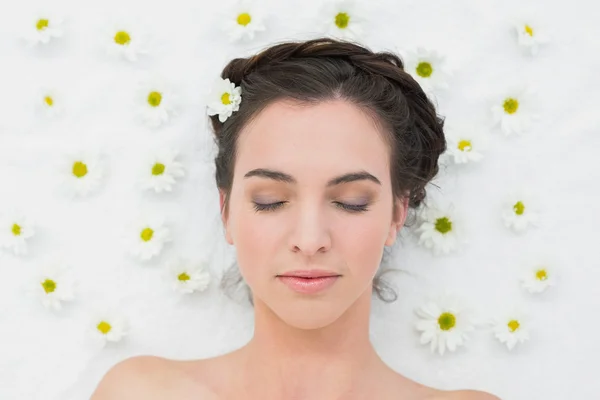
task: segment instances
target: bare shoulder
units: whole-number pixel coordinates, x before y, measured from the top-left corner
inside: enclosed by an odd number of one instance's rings
[[[161,399],[171,396],[176,396],[181,399],[191,398],[191,395],[204,395],[206,399],[211,399],[209,391],[198,385],[191,385],[177,369],[173,361],[160,357],[143,355],[131,357],[121,361],[109,369],[98,384],[90,400],[109,400],[126,398],[131,399],[142,398],[146,400]]]
[[[136,356],[120,361],[109,369],[102,378],[95,389],[90,400],[104,400],[115,399],[121,397],[129,397],[134,398],[146,396],[153,390],[149,387],[154,384],[152,377],[161,362],[160,358],[149,356]]]
[[[456,390],[454,391],[441,391],[427,398],[427,400],[503,400],[498,397],[490,393],[482,391],[474,390]]]

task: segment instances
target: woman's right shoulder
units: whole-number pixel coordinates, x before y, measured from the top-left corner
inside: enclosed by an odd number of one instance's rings
[[[207,400],[214,398],[211,392],[199,385],[190,387],[183,382],[181,372],[173,366],[175,361],[159,357],[147,355],[129,357],[119,362],[109,369],[102,378],[91,396],[90,400],[140,399],[150,400],[176,397],[181,399],[192,398],[192,392],[196,397],[203,394]]]
[[[136,356],[125,359],[112,366],[103,376],[94,391],[90,400],[109,400],[121,398],[133,398],[131,399],[144,398],[153,399],[158,385],[162,375],[165,369],[165,360],[159,357],[145,355],[140,356]]]
[[[151,375],[159,360],[152,356],[135,356],[123,360],[112,366],[103,376],[92,394],[90,400],[106,400],[129,396],[132,398],[138,398],[145,394],[149,384],[152,380],[148,378],[148,371]]]

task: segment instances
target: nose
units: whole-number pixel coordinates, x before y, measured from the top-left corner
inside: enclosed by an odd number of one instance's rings
[[[294,222],[293,232],[290,238],[290,246],[293,252],[300,252],[308,256],[311,256],[320,252],[325,252],[329,250],[331,246],[331,235],[329,223],[326,215],[318,205],[314,204],[306,204],[298,207],[297,213]]]

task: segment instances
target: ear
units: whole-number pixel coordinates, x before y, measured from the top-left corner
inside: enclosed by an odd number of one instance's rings
[[[391,246],[396,242],[397,234],[403,226],[407,216],[408,208],[408,204],[409,200],[407,195],[403,200],[397,199],[395,201],[393,212],[393,217],[385,244],[387,246]]]
[[[226,193],[219,188],[219,196],[220,210],[221,218],[223,225],[225,229],[225,234],[227,242],[231,245],[234,244],[230,234],[229,226],[228,222],[229,222],[228,208],[225,207],[226,203],[227,197]]]

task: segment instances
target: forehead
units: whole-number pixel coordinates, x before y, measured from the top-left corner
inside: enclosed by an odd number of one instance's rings
[[[388,172],[389,149],[374,121],[355,105],[343,100],[337,100],[310,105],[302,105],[288,101],[278,101],[269,105],[249,124],[240,133],[237,147],[236,174],[243,174],[250,169],[267,167],[279,169],[298,177],[298,181],[307,180],[319,180],[326,181],[333,174],[346,172],[350,169],[363,169],[377,176],[384,182]]]

